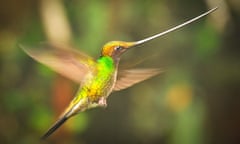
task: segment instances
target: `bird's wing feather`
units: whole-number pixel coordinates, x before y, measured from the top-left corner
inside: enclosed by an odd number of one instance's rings
[[[20,46],[26,53],[34,59],[43,64],[44,64],[52,69],[58,73],[80,84],[82,80],[87,73],[92,69],[93,69],[96,62],[93,58],[83,53],[70,48],[69,47],[58,44],[44,44],[39,47],[34,49],[30,49],[26,47],[22,46]]]
[[[164,72],[160,69],[154,68],[151,68],[147,69],[134,69],[120,70],[118,73],[116,83],[113,90],[116,91],[118,91],[129,87],[135,84],[145,80],[161,73],[162,72]]]

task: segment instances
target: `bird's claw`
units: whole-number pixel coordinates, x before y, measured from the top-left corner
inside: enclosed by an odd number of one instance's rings
[[[107,103],[105,98],[103,97],[99,99],[98,104],[98,105],[103,107],[107,107]]]

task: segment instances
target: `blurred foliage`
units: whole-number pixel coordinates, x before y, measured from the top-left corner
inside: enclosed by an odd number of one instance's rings
[[[219,2],[215,0],[202,0],[196,1],[184,0],[164,1],[150,0],[146,1],[142,0],[127,1],[123,0],[86,1],[80,0],[54,0],[63,6],[69,24],[72,37],[70,43],[79,49],[97,58],[104,43],[113,40],[133,41],[141,39],[167,29],[204,12],[215,5],[219,6],[218,10],[212,14],[180,30],[131,50],[123,56],[122,64],[130,65],[144,58],[144,62],[137,65],[139,67],[164,67],[165,73],[128,89],[114,93],[108,98],[108,107],[104,109],[99,108],[84,112],[71,119],[44,143],[72,144],[79,143],[144,143],[148,144],[155,143],[169,144],[234,143],[240,143],[239,131],[240,87],[240,43],[239,39],[240,35],[240,5],[238,1],[232,0]],[[0,143],[17,143],[21,144],[30,143],[39,143],[39,138],[57,118],[74,95],[78,86],[58,75],[46,67],[34,61],[19,48],[19,44],[24,44],[36,46],[41,42],[48,41],[48,33],[45,29],[45,24],[42,14],[41,4],[44,0],[33,1],[29,0],[10,0],[3,2],[0,6],[0,88],[1,92],[0,101]],[[53,26],[59,26],[56,22]]]

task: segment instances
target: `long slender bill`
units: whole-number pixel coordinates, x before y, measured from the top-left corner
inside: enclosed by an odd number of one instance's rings
[[[165,31],[149,37],[135,42],[129,42],[129,46],[128,48],[142,44],[146,42],[162,36],[174,31],[187,25],[207,15],[211,13],[217,9],[219,7],[216,7],[200,15],[185,22],[181,24],[169,29]]]

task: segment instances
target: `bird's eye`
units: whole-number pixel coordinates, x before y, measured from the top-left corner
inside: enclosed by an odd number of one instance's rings
[[[116,52],[117,51],[119,51],[123,48],[120,46],[119,46],[115,47]]]

